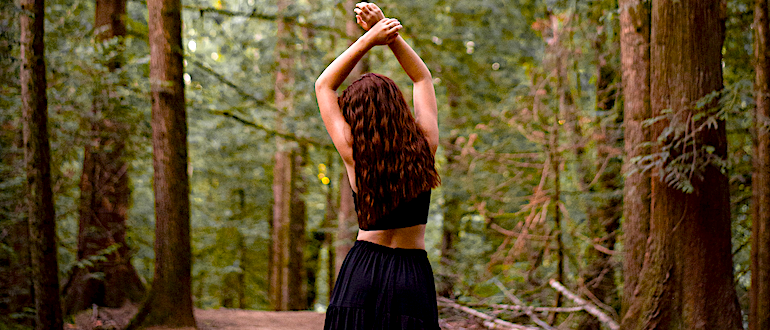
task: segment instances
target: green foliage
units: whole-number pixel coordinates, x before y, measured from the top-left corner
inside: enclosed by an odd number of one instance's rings
[[[92,267],[101,262],[108,262],[107,256],[115,252],[120,248],[120,244],[113,244],[106,248],[98,251],[94,254],[87,257],[88,258],[81,259],[75,262],[72,266],[72,268],[87,268]],[[95,273],[91,275],[99,278],[103,278],[104,274],[102,273]],[[71,273],[72,269],[66,271],[66,273]]]
[[[444,184],[434,191],[425,244],[437,275],[455,280],[454,295],[462,302],[508,303],[496,284],[498,280],[531,306],[552,305],[556,294],[545,285],[557,270],[556,236],[561,235],[564,245],[566,286],[581,287],[595,240],[605,234],[617,237],[621,234],[596,232],[590,211],[617,197],[623,186],[611,187],[603,173],[617,169],[623,155],[615,143],[621,131],[622,99],[619,93],[603,97],[597,83],[608,81],[608,90],[620,86],[619,73],[602,75],[599,66],[619,68],[618,9],[615,1],[513,0],[439,0],[419,1],[387,0],[379,3],[387,16],[398,18],[405,27],[402,34],[431,68],[437,93],[442,141],[436,159]],[[295,146],[307,143],[308,159],[301,175],[307,183],[308,240],[322,229],[328,189],[335,191],[342,165],[331,146],[312,93],[316,76],[349,45],[343,25],[354,17],[342,12],[342,0],[294,1],[287,12],[294,73],[289,93],[294,106],[280,133],[275,128],[276,12],[275,0],[184,0],[183,21],[188,132],[194,301],[198,308],[218,308],[232,295],[234,275],[244,274],[246,301],[240,308],[267,309],[267,302],[273,159],[278,134]],[[76,261],[79,184],[84,146],[91,140],[90,125],[105,117],[130,124],[128,161],[131,192],[127,239],[133,262],[143,280],[151,284],[154,266],[154,208],[151,133],[147,9],[144,1],[129,1],[126,19],[129,36],[121,40],[95,41],[93,2],[53,0],[46,7],[46,51],[53,176],[62,271],[101,261],[109,249],[89,260]],[[640,172],[657,168],[663,181],[687,192],[711,165],[730,175],[737,288],[747,290],[750,227],[751,115],[752,0],[729,0],[723,90],[711,93],[694,104],[691,115],[667,110],[645,124],[662,128],[662,134],[645,146],[657,152],[632,159]],[[5,15],[0,22],[2,75],[0,102],[0,158],[0,226],[24,219],[19,203],[24,181],[20,136],[17,31]],[[387,48],[375,48],[368,56],[371,70],[392,77],[410,99],[410,81]],[[450,265],[440,264],[443,224],[457,223],[456,260]],[[725,128],[729,134],[727,155],[697,138],[700,131]],[[94,115],[91,105],[102,89],[111,89],[118,96],[111,112]],[[316,305],[324,306],[328,298],[323,270],[318,273]],[[120,53],[125,63],[119,70],[110,73],[105,64]],[[556,200],[553,162],[558,159],[560,195]],[[324,248],[317,260],[310,266],[320,268],[329,256]],[[556,212],[561,215],[562,232],[556,233]],[[620,270],[619,256],[611,258],[614,269]],[[572,99],[564,101],[558,83]],[[568,106],[574,119],[560,112]]]
[[[644,125],[649,127],[662,122],[664,126],[656,141],[644,144],[643,147],[661,151],[632,158],[631,162],[643,171],[650,171],[654,168],[658,169],[657,175],[660,180],[673,187],[686,193],[694,193],[694,188],[691,180],[702,180],[707,167],[714,166],[724,173],[726,171],[727,163],[724,155],[715,154],[716,147],[705,143],[698,137],[707,130],[716,130],[720,122],[724,122],[725,112],[718,108],[711,108],[694,114],[686,112],[676,112],[670,109],[663,110],[660,115],[644,121]],[[700,100],[694,109],[702,109],[702,104],[711,103],[719,92],[712,92]]]

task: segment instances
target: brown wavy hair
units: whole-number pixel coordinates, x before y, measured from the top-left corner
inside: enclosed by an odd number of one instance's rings
[[[418,125],[401,92],[394,81],[385,76],[369,72],[361,77],[344,90],[338,100],[343,116],[351,128],[353,140],[352,145],[357,189],[356,202],[359,226],[364,229],[374,225],[382,216],[386,215],[403,201],[411,200],[421,193],[436,187],[440,184],[440,178],[435,168],[435,160],[424,133]]]

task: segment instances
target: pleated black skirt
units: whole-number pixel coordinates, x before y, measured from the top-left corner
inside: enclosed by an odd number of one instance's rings
[[[326,314],[324,330],[434,330],[439,329],[436,296],[432,270],[425,251],[418,249],[396,249],[364,241],[356,241],[343,263],[331,296],[330,305]]]

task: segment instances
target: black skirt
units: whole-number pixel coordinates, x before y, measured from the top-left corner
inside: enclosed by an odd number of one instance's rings
[[[392,248],[365,241],[356,241],[343,263],[331,296],[330,305],[326,313],[324,330],[355,330],[390,329],[416,330],[427,329],[432,330],[439,329],[436,296],[432,270],[425,250]]]

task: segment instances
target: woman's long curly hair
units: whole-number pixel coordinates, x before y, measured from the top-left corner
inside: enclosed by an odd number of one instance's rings
[[[359,226],[364,230],[375,224],[378,219],[392,211],[400,202],[411,200],[421,193],[436,187],[440,184],[440,178],[435,168],[435,160],[424,134],[415,119],[401,92],[393,80],[379,74],[367,73],[351,84],[337,100],[346,121],[350,126],[353,139],[352,145],[357,189],[356,202]]]

